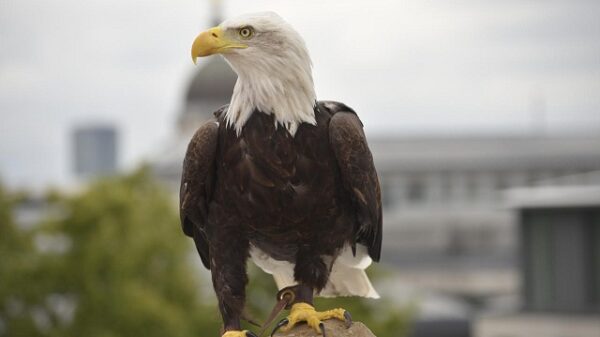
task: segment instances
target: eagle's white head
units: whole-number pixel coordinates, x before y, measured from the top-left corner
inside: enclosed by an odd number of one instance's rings
[[[222,54],[237,74],[238,79],[233,92],[229,108],[226,114],[227,123],[235,128],[238,134],[255,109],[275,116],[276,125],[282,124],[293,136],[301,122],[315,124],[314,107],[316,100],[311,70],[311,60],[303,39],[293,28],[278,15],[272,12],[262,12],[245,15],[225,21],[218,26],[201,33],[195,40],[192,47],[192,57],[195,63],[197,57],[207,56],[217,53]]]

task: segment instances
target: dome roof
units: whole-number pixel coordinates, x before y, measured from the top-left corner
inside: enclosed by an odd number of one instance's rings
[[[238,77],[222,57],[211,57],[208,61],[195,75],[190,83],[186,97],[186,101],[207,100],[217,100],[225,103],[229,101],[235,84]]]

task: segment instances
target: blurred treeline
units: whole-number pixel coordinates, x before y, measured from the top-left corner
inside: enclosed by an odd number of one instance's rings
[[[220,336],[220,318],[210,286],[209,272],[201,268],[191,241],[181,233],[174,200],[144,168],[132,174],[103,179],[93,183],[81,192],[66,195],[54,192],[48,194],[43,220],[31,227],[20,226],[15,222],[14,209],[24,195],[11,193],[0,185],[0,336],[83,336],[87,337]],[[351,299],[317,300],[318,310],[341,306],[351,311],[355,319],[365,322],[378,337],[405,336],[409,327],[411,308],[396,308],[384,300]],[[261,323],[274,303],[276,288],[271,277],[250,265],[251,280],[247,292],[247,309],[251,316]],[[246,326],[256,332],[259,328]]]

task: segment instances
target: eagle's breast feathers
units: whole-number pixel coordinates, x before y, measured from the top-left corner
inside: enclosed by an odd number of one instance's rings
[[[212,240],[212,232],[225,226],[236,226],[247,237],[254,252],[251,257],[261,256],[261,260],[255,260],[264,270],[275,269],[274,275],[280,286],[286,286],[290,282],[290,270],[280,267],[293,262],[302,244],[308,244],[322,256],[328,256],[332,265],[341,253],[347,263],[334,268],[342,280],[352,273],[356,274],[355,293],[366,297],[375,294],[363,271],[370,262],[369,258],[379,260],[381,245],[381,203],[378,179],[360,121],[353,110],[343,104],[335,102],[318,102],[314,108],[316,125],[301,123],[294,134],[274,123],[275,116],[255,111],[248,119],[239,133],[226,122],[227,105],[215,112],[215,118],[199,128],[189,145],[184,163],[180,200],[182,225],[185,233],[194,238],[205,266],[210,267],[210,253],[226,247],[227,243]],[[324,294],[336,295],[344,294],[344,288],[329,283]],[[356,261],[348,260],[348,250]],[[357,245],[364,246],[357,255]]]

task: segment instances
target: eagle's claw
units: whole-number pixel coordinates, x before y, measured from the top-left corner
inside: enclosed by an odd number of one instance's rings
[[[246,331],[246,337],[258,337],[254,332],[250,331]]]
[[[325,328],[322,321],[333,318],[344,321],[346,326],[349,327],[352,323],[352,319],[350,313],[343,309],[335,309],[322,312],[317,312],[312,305],[305,303],[297,303],[292,306],[291,311],[288,317],[281,320],[276,326],[270,335],[272,336],[280,329],[284,332],[291,330],[298,322],[305,322],[318,333],[326,337]]]
[[[324,324],[322,321],[319,325],[319,327],[321,331],[322,336],[325,337],[326,337],[326,333]]]
[[[274,334],[282,327],[288,324],[289,322],[290,321],[286,318],[285,318],[280,321],[279,321],[271,333],[270,336],[273,337]]]
[[[344,320],[346,328],[350,328],[353,322],[352,319],[352,317],[349,311],[345,310],[344,313]]]

